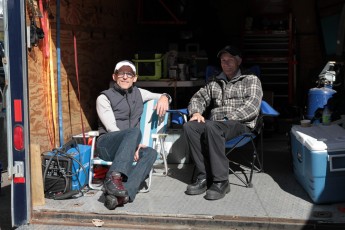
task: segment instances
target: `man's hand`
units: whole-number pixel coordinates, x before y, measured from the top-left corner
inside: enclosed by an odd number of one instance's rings
[[[134,160],[135,162],[139,160],[139,151],[141,148],[145,148],[148,146],[141,144],[139,144],[137,149],[134,155]]]
[[[199,113],[194,113],[190,119],[190,121],[198,121],[200,124],[200,122],[205,123],[205,118]]]
[[[155,107],[156,111],[158,116],[164,116],[166,112],[169,108],[169,100],[167,96],[163,95],[162,95],[159,99],[156,106]]]

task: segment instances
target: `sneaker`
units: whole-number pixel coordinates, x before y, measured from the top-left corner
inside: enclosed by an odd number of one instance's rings
[[[204,198],[208,200],[217,200],[222,198],[225,197],[226,194],[230,192],[230,185],[228,180],[220,182],[214,182],[211,186],[206,192],[206,194]]]
[[[194,183],[187,186],[187,189],[185,193],[189,195],[197,195],[201,194],[205,192],[207,188],[207,180],[205,179],[197,179]]]
[[[110,176],[107,176],[107,177],[104,182],[103,188],[103,192],[106,194],[112,195],[118,197],[126,197],[128,196],[128,192],[127,191],[124,187],[122,183],[122,177],[120,173],[116,172],[112,172]]]

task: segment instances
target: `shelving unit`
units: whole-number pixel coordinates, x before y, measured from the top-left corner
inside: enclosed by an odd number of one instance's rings
[[[264,91],[273,93],[273,104],[275,107],[287,105],[293,103],[295,92],[295,65],[294,42],[293,22],[291,14],[289,16],[278,21],[277,28],[270,29],[250,30],[245,30],[243,33],[243,38],[242,49],[244,53],[244,63],[249,66],[254,65],[258,65],[260,68],[260,77]]]

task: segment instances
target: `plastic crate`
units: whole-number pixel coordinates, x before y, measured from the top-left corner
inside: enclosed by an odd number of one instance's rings
[[[162,54],[153,54],[152,57],[154,59],[140,59],[139,54],[135,54],[135,59],[133,59],[133,61],[136,67],[138,76],[139,76],[138,80],[157,80],[161,78],[162,76],[162,58],[163,60]]]

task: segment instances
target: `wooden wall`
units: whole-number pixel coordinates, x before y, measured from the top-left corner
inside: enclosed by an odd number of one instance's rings
[[[82,132],[82,121],[85,131],[97,129],[97,115],[95,109],[95,101],[99,93],[108,87],[114,67],[117,61],[124,59],[131,59],[134,52],[137,37],[133,28],[136,24],[136,7],[133,0],[129,1],[99,0],[86,0],[60,1],[60,31],[56,30],[57,21],[56,2],[52,0],[49,5],[53,18],[47,20],[50,28],[44,35],[51,41],[42,39],[37,47],[31,48],[28,52],[28,88],[30,125],[30,140],[31,144],[39,145],[42,152],[60,146],[59,131],[60,126],[58,106],[57,45],[57,34],[60,33],[60,40],[61,66],[60,70],[61,76],[62,125],[64,142],[70,140],[72,136]],[[80,99],[78,93],[78,83],[76,74],[75,53],[77,54],[77,59]],[[45,18],[36,18],[37,25],[41,27],[41,21]],[[76,53],[74,48],[74,35],[76,41]],[[49,50],[51,45],[51,52],[47,55],[45,50]]]

